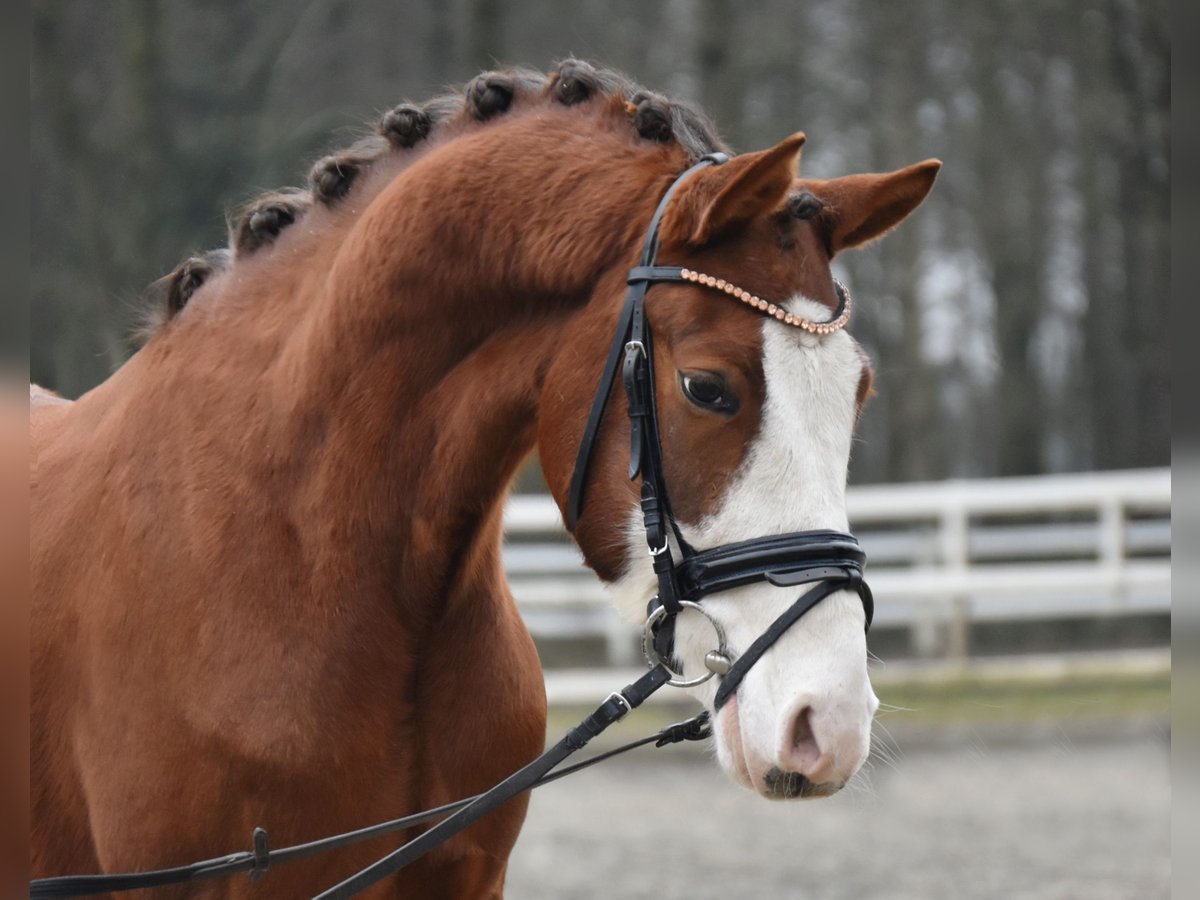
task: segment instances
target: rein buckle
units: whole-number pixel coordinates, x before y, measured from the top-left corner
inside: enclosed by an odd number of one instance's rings
[[[623,718],[627,714],[632,711],[633,708],[628,699],[619,691],[614,691],[607,697],[605,702],[611,701],[615,701],[624,708],[624,712],[620,713],[619,718]]]

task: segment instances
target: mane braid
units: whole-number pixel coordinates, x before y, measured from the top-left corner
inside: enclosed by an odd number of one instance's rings
[[[297,189],[286,189],[282,191],[265,194],[245,205],[230,228],[230,244],[235,254],[241,255],[254,252],[275,239],[281,231],[292,224],[305,213],[312,203],[311,193]]]
[[[228,248],[218,248],[187,258],[170,273],[151,283],[143,293],[140,319],[131,336],[131,342],[135,345],[143,344],[180,312],[197,292],[215,276],[229,269],[232,264],[233,254]]]
[[[361,184],[367,171],[385,156],[400,157],[430,140],[442,137],[451,140],[463,133],[484,127],[511,110],[543,102],[572,106],[606,98],[611,105],[597,104],[596,110],[623,109],[637,135],[646,141],[677,144],[686,153],[689,164],[714,151],[729,151],[707,118],[693,106],[646,90],[618,72],[569,57],[557,63],[550,75],[527,68],[517,67],[482,73],[466,84],[464,91],[434,97],[421,104],[405,102],[382,114],[371,134],[347,148],[322,157],[310,170],[308,188],[285,188],[263,194],[244,205],[231,220],[228,249],[216,250],[190,259],[146,291],[153,307],[138,335],[146,339],[180,312],[213,272],[227,269],[243,257],[269,252],[288,228],[303,217],[315,202],[334,209]]]
[[[309,178],[310,187],[314,199],[331,205],[346,196],[352,188],[356,180],[381,156],[392,147],[381,135],[371,135],[360,140],[347,149],[321,159],[312,168]]]

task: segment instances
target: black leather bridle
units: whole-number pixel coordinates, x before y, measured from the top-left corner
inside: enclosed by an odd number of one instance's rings
[[[651,330],[644,309],[645,294],[654,283],[685,281],[682,268],[657,265],[658,231],[665,209],[679,186],[698,169],[727,161],[726,155],[714,152],[686,171],[668,189],[650,222],[639,265],[629,272],[629,288],[579,450],[568,499],[568,525],[573,531],[581,514],[591,453],[619,366],[627,395],[632,436],[629,478],[642,477],[642,508],[647,541],[659,585],[644,630],[644,647],[651,668],[634,682],[617,691],[539,757],[482,794],[438,808],[304,844],[271,850],[265,829],[254,829],[253,849],[174,868],[132,873],[35,878],[30,885],[33,900],[145,889],[246,873],[256,882],[274,865],[306,858],[386,834],[395,833],[435,819],[441,821],[376,862],[318,895],[317,900],[345,900],[421,857],[520,793],[650,741],[659,746],[710,736],[708,712],[564,770],[556,767],[666,684],[690,686],[721,676],[714,703],[718,711],[734,692],[748,670],[792,625],[824,598],[842,590],[855,590],[862,600],[868,629],[873,615],[872,595],[863,578],[864,554],[853,535],[834,531],[809,531],[757,538],[696,552],[683,537],[671,510],[666,488],[656,414]],[[705,596],[760,581],[783,587],[814,584],[735,660],[730,657],[722,627],[699,603]],[[674,622],[686,608],[704,615],[717,633],[718,647],[706,655],[706,674],[687,681],[673,659]],[[680,552],[679,563],[673,561],[672,536]]]
[[[694,686],[715,675],[722,678],[713,703],[718,711],[732,695],[750,668],[791,626],[823,599],[843,589],[857,592],[862,602],[868,630],[873,616],[873,598],[863,575],[865,555],[853,535],[835,531],[805,531],[758,538],[697,551],[685,540],[672,511],[666,484],[656,408],[652,334],[645,308],[646,293],[656,283],[685,282],[685,268],[658,265],[659,230],[666,208],[680,186],[699,169],[727,162],[726,154],[716,153],[704,157],[675,180],[657,206],[644,239],[639,265],[630,270],[626,297],[577,455],[568,498],[567,525],[573,532],[582,514],[589,467],[600,425],[619,369],[627,400],[631,434],[629,479],[642,478],[641,506],[647,544],[657,581],[657,593],[649,602],[643,645],[649,662],[668,666],[676,686]],[[730,657],[721,626],[699,603],[704,596],[761,581],[784,587],[814,584],[735,660]],[[687,680],[674,656],[674,623],[687,608],[706,616],[716,633],[719,646],[705,657],[707,674]],[[847,296],[838,284],[843,307]],[[675,562],[672,537],[680,558]]]

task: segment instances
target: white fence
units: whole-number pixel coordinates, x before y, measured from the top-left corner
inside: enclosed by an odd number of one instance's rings
[[[876,625],[909,627],[919,653],[964,654],[970,622],[1104,616],[1170,611],[1170,469],[1146,470],[850,488],[847,500],[851,526],[869,555],[868,577],[876,597]],[[605,636],[610,663],[624,665],[634,662],[636,629],[620,620],[563,530],[557,508],[547,496],[513,496],[506,511],[505,566],[520,609],[535,637]]]

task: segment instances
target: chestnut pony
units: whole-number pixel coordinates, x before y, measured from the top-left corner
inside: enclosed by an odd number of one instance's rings
[[[252,205],[234,226],[232,249],[191,260],[161,286],[167,308],[157,332],[112,378],[72,403],[32,392],[32,871],[37,876],[175,866],[241,848],[260,823],[281,847],[480,793],[541,752],[545,735],[545,695],[537,653],[506,586],[499,555],[506,488],[534,448],[560,507],[638,245],[657,202],[681,170],[721,145],[699,114],[573,59],[547,78],[519,70],[479,76],[462,96],[391,111],[376,136],[316,165],[309,191],[274,194]],[[843,495],[852,430],[871,382],[866,359],[848,333],[809,334],[700,284],[657,285],[647,301],[656,341],[657,400],[667,476],[681,532],[695,548],[807,528],[847,529]],[[798,179],[799,135],[699,172],[682,185],[662,222],[660,260],[719,276],[799,316],[826,319],[837,302],[829,259],[890,230],[923,200],[939,163],[823,181]],[[738,783],[772,796],[771,771],[800,774],[831,793],[864,762],[876,700],[868,680],[862,604],[844,591],[816,607],[755,666],[714,723],[719,762]],[[625,398],[615,391],[595,445],[585,509],[573,536],[626,615],[641,620],[654,585],[628,466]],[[500,897],[507,861],[527,809],[520,798],[377,887],[373,896]],[[705,601],[737,653],[793,601],[795,591],[756,584]],[[270,896],[304,896],[364,866],[401,843],[397,836],[270,872]],[[675,645],[688,666],[707,649],[705,625],[680,618]],[[244,878],[181,888],[185,896],[249,896],[255,888]],[[712,682],[694,692],[711,707]]]

